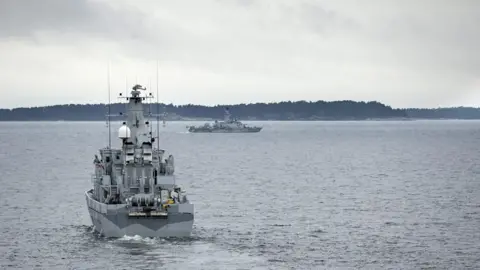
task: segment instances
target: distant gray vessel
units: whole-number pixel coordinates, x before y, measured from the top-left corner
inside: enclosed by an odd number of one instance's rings
[[[224,121],[218,121],[216,120],[213,124],[207,123],[201,126],[187,126],[188,131],[192,133],[254,133],[262,131],[262,127],[254,126],[249,126],[243,123],[235,118],[231,120],[231,115],[229,111],[229,108],[225,108]]]
[[[127,121],[118,129],[118,136],[122,144],[121,149],[112,149],[109,136],[109,146],[100,150],[100,158],[95,155],[95,172],[92,176],[93,189],[88,190],[85,194],[86,201],[91,219],[96,231],[107,237],[139,236],[144,237],[185,237],[191,234],[194,221],[194,205],[188,201],[185,191],[176,184],[174,173],[174,159],[171,154],[165,159],[166,155],[164,150],[159,148],[158,138],[152,137],[151,124],[144,118],[144,106],[141,101],[154,96],[142,96],[140,90],[147,90],[139,85],[135,85],[130,96],[126,98],[128,102],[127,109]],[[159,114],[157,114],[157,135],[158,131]],[[152,145],[157,139],[157,149]]]

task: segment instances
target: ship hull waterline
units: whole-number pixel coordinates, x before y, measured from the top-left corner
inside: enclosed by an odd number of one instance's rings
[[[97,201],[92,198],[91,194],[88,190],[85,194],[89,213],[95,231],[108,238],[120,238],[126,236],[155,237],[161,238],[168,237],[189,237],[192,231],[194,220],[194,213],[169,213],[167,217],[129,217],[127,208],[125,204],[111,205],[104,204]],[[109,207],[114,209],[106,209]]]

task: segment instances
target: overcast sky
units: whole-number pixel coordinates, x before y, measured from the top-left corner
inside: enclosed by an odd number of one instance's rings
[[[135,82],[156,89],[156,60],[159,64],[159,86],[162,102],[178,104],[224,104],[294,100],[376,100],[395,107],[427,107],[469,105],[480,106],[480,0],[265,0],[4,0],[0,0],[0,108],[7,108],[72,103],[98,103],[107,101],[107,66],[110,61],[112,101],[116,101],[117,92],[125,92],[126,81],[130,89]]]

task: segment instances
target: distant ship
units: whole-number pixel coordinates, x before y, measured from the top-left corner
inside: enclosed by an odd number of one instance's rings
[[[93,188],[85,192],[85,196],[88,209],[95,230],[106,237],[140,236],[145,237],[182,237],[191,235],[194,220],[194,206],[187,198],[185,191],[176,184],[174,173],[174,157],[170,155],[166,158],[165,150],[160,149],[157,136],[157,149],[153,144],[156,138],[152,137],[151,125],[148,120],[144,118],[145,113],[142,102],[146,97],[141,96],[141,90],[147,90],[136,84],[128,97],[127,119],[117,132],[122,144],[120,149],[114,149],[109,146],[100,150],[100,157],[95,155],[94,164],[95,168],[92,177]],[[108,123],[110,130],[110,121]]]
[[[188,131],[192,133],[254,133],[262,131],[262,127],[254,126],[249,126],[243,123],[235,118],[231,120],[231,115],[228,108],[229,107],[225,108],[224,121],[218,121],[216,120],[213,124],[207,123],[201,126],[187,126]]]

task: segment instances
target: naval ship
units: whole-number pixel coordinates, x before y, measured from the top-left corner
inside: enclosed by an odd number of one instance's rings
[[[139,236],[144,237],[185,237],[191,234],[194,221],[194,206],[187,198],[185,190],[176,184],[174,173],[174,159],[172,155],[167,155],[159,145],[158,127],[159,115],[157,115],[157,138],[152,136],[151,123],[145,118],[145,114],[143,101],[147,98],[153,98],[152,94],[142,96],[142,91],[147,89],[139,85],[135,85],[132,89],[130,96],[125,97],[128,103],[126,115],[127,119],[118,130],[118,137],[121,142],[121,149],[111,149],[111,140],[109,136],[109,146],[99,150],[100,158],[95,154],[94,165],[94,173],[91,178],[93,187],[85,193],[88,210],[95,230],[105,237]],[[153,148],[155,140],[157,140],[157,147]],[[110,121],[108,120],[109,129],[110,131]]]
[[[187,126],[188,131],[192,133],[255,133],[261,131],[262,127],[254,126],[249,126],[243,123],[234,117],[232,120],[228,107],[226,107],[224,115],[224,121],[215,120],[214,124],[206,123],[202,126]]]

